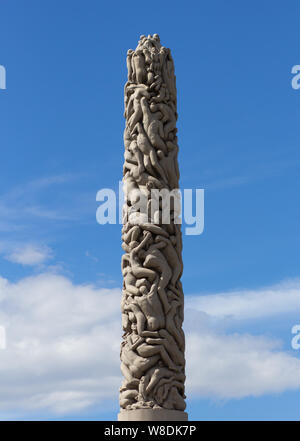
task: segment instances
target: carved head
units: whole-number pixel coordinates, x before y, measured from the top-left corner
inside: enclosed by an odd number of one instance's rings
[[[146,295],[148,294],[148,290],[146,286],[147,285],[143,285],[139,288],[139,293],[140,291],[141,295]]]

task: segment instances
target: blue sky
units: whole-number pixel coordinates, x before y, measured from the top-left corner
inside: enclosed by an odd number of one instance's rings
[[[205,188],[205,230],[201,236],[184,236],[184,265],[183,284],[187,300],[186,331],[191,334],[188,407],[191,419],[299,419],[297,404],[300,398],[300,353],[291,348],[291,326],[300,322],[299,210],[299,117],[300,91],[291,88],[292,66],[300,64],[298,27],[299,3],[291,0],[288,5],[278,1],[166,1],[162,3],[79,1],[9,1],[1,2],[0,27],[1,45],[0,62],[7,70],[7,90],[0,90],[1,157],[0,190],[0,320],[7,329],[8,348],[0,353],[1,377],[7,386],[0,407],[0,418],[95,419],[114,419],[117,411],[118,363],[118,299],[121,282],[120,225],[99,226],[96,222],[96,192],[102,188],[117,188],[122,172],[123,150],[123,87],[126,80],[126,51],[136,47],[140,34],[159,33],[163,45],[171,48],[177,75],[181,188]],[[109,306],[106,330],[102,330],[93,312],[103,295]],[[112,335],[114,351],[107,364],[101,343],[102,331]],[[97,378],[109,378],[107,389]],[[73,381],[66,382],[71,368]],[[85,320],[79,319],[82,306]],[[72,291],[78,296],[73,303]]]

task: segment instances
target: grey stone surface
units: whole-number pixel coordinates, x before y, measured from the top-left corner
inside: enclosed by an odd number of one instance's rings
[[[134,410],[122,410],[118,415],[118,421],[188,421],[188,416],[186,412],[173,410],[161,409],[138,409]]]
[[[156,33],[152,36],[141,36],[136,51],[129,50],[127,56],[128,80],[125,86],[125,111],[126,125],[124,133],[125,152],[124,156],[123,179],[125,198],[123,210],[122,246],[125,252],[122,258],[123,290],[121,305],[122,312],[123,340],[121,347],[121,370],[124,376],[124,380],[120,389],[120,406],[128,417],[154,419],[149,415],[164,415],[173,411],[172,415],[182,419],[186,405],[184,392],[185,374],[185,340],[182,328],[184,299],[180,279],[183,267],[181,254],[182,250],[181,227],[176,221],[176,209],[171,204],[170,223],[164,223],[162,217],[162,203],[160,206],[150,190],[173,190],[178,188],[179,174],[177,158],[178,151],[176,122],[177,118],[176,85],[173,60],[169,49],[161,46],[159,37]],[[141,192],[146,201],[146,214],[139,214],[139,199],[136,195],[137,191]]]

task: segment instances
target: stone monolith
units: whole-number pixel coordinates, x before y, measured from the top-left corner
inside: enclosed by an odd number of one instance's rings
[[[125,253],[122,257],[123,288],[121,306],[122,313],[123,339],[121,346],[121,369],[124,379],[120,389],[120,411],[118,419],[125,421],[143,420],[150,421],[176,421],[187,420],[184,388],[185,378],[185,340],[182,328],[184,300],[182,286],[180,279],[183,267],[181,254],[182,247],[180,218],[178,216],[178,196],[176,200],[179,176],[177,157],[178,150],[176,125],[177,115],[176,81],[174,71],[174,65],[170,50],[162,46],[158,34],[141,36],[136,50],[128,50],[127,57],[128,80],[125,86],[125,111],[126,125],[124,133],[125,148],[123,174],[123,184],[125,199],[123,210],[122,246]],[[169,220],[163,217],[163,209],[169,210]]]

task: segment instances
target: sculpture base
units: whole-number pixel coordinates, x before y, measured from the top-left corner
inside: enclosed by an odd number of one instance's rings
[[[188,421],[188,414],[183,411],[163,409],[136,409],[134,410],[122,410],[118,415],[118,421]]]

